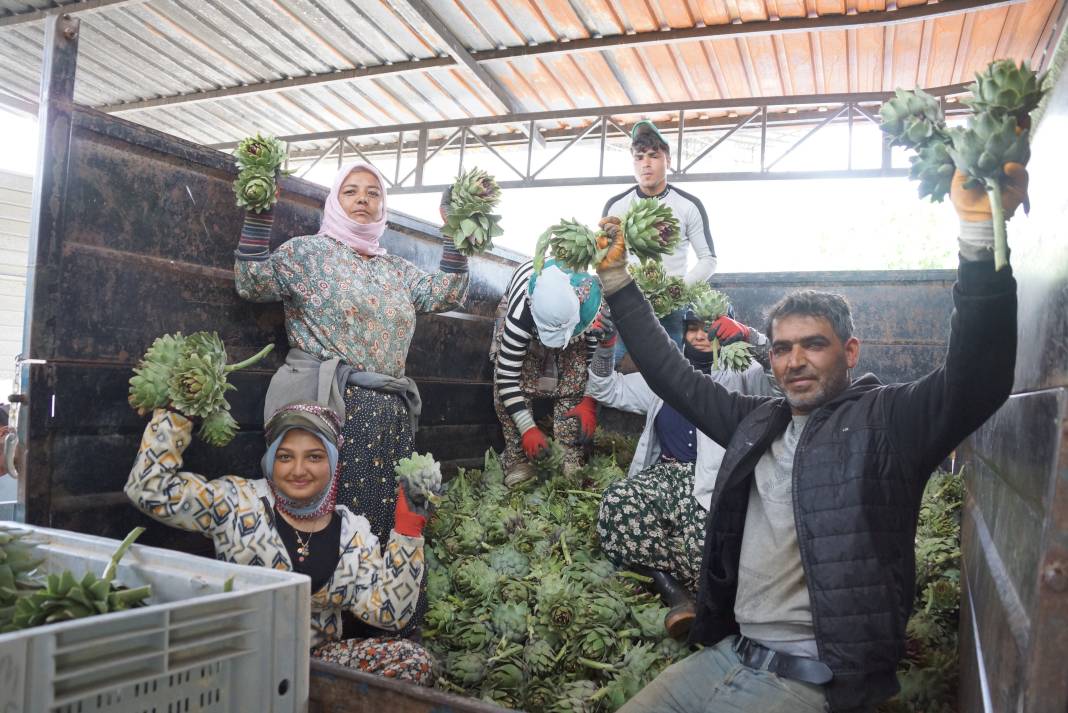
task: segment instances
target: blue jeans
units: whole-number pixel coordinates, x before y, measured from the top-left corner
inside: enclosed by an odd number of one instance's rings
[[[683,344],[684,330],[683,318],[686,310],[680,309],[667,315],[658,321],[667,333],[675,342],[677,346],[681,349]],[[614,357],[614,363],[617,367],[628,351],[621,338],[617,338],[615,346]]]
[[[733,648],[736,636],[728,636],[713,647],[706,648],[669,667],[622,707],[616,713],[825,713],[827,706],[823,687],[786,679],[768,671],[749,668],[742,664]]]

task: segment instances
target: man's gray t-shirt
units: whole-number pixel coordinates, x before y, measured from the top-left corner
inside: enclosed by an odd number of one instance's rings
[[[792,474],[795,450],[808,416],[795,415],[785,432],[776,440],[758,462],[750,492],[741,548],[735,614],[742,634],[773,650],[788,654],[817,658],[818,653],[813,630],[810,600],[799,550],[793,505]]]

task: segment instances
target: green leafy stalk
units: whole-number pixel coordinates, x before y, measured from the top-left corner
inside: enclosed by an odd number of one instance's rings
[[[234,364],[228,365],[224,368],[225,372],[228,373],[242,369],[252,365],[258,362],[264,358],[274,349],[275,345],[273,344],[268,344],[256,354],[243,361]]]

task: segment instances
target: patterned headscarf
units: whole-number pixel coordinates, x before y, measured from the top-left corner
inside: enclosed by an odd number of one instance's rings
[[[331,408],[312,402],[298,402],[281,407],[268,420],[264,428],[268,448],[261,461],[261,467],[275,498],[277,507],[288,515],[298,519],[311,519],[334,511],[339,477],[339,451],[342,445],[341,425],[337,415]],[[304,430],[318,437],[327,452],[331,473],[330,480],[326,487],[315,496],[303,501],[289,498],[280,492],[274,483],[274,467],[277,451],[286,433],[294,429]]]
[[[371,164],[364,162],[355,162],[345,166],[337,173],[330,193],[325,201],[322,221],[319,234],[326,235],[350,247],[363,255],[373,256],[384,255],[388,251],[378,243],[385,230],[387,219],[387,194],[385,181],[381,173]],[[339,201],[340,190],[351,173],[357,170],[364,170],[375,176],[378,181],[382,199],[380,220],[365,224],[359,223],[346,215]]]

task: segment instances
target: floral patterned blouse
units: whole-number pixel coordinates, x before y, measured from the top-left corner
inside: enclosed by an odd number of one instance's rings
[[[390,254],[364,259],[350,248],[326,236],[304,236],[291,239],[264,260],[238,259],[235,264],[236,287],[240,297],[255,302],[283,301],[289,344],[324,360],[339,357],[354,368],[396,377],[404,376],[406,356],[414,333],[417,314],[441,312],[456,308],[466,297],[469,285],[468,272],[426,273],[402,258]]]

